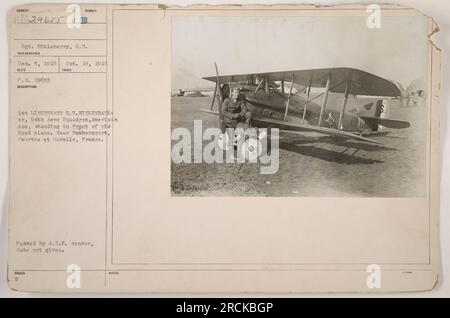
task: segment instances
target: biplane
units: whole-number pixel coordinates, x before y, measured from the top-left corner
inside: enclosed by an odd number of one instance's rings
[[[252,126],[259,128],[277,128],[281,130],[304,132],[313,132],[331,136],[371,143],[381,143],[366,137],[379,131],[380,126],[395,129],[406,128],[410,126],[409,122],[396,119],[386,118],[383,101],[387,98],[398,98],[402,95],[397,83],[358,69],[344,67],[247,74],[227,75],[220,75],[215,63],[216,76],[204,77],[205,80],[215,82],[215,91],[210,110],[203,110],[219,116],[219,125],[223,133],[227,129],[224,119],[224,111],[222,107],[223,100],[230,96],[232,90],[237,88],[244,97],[248,108],[252,115]],[[346,107],[350,96],[372,97],[374,102],[364,105],[365,112],[346,111]],[[340,105],[328,105],[329,93],[338,93],[342,98]],[[216,99],[218,111],[213,110]],[[312,89],[322,92],[313,94]],[[320,103],[315,102],[320,99]]]

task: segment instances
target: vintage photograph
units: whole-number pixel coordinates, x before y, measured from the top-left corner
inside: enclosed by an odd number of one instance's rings
[[[257,196],[279,197],[298,196],[327,197],[424,197],[426,189],[426,174],[428,111],[428,23],[424,15],[380,16],[376,19],[367,15],[341,16],[212,17],[192,16],[172,17],[171,95],[171,196]]]

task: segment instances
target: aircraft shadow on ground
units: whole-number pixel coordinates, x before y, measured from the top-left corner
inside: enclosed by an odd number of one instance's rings
[[[363,142],[358,142],[350,140],[334,138],[335,137],[322,137],[317,141],[320,142],[327,143],[339,146],[350,148],[355,148],[359,150],[363,150],[371,152],[376,151],[397,151],[397,149],[392,147],[388,147],[383,145]]]
[[[384,161],[375,159],[365,158],[355,155],[361,150],[369,152],[388,151],[396,151],[396,148],[389,147],[382,145],[359,142],[348,140],[325,136],[326,137],[318,137],[302,136],[300,139],[298,134],[288,134],[281,138],[280,139],[280,149],[297,153],[304,156],[308,156],[327,161],[343,164],[366,164],[383,163]],[[346,148],[342,151],[331,150],[316,146],[317,143],[324,143],[342,147]]]
[[[296,153],[304,156],[308,156],[327,161],[342,164],[369,164],[382,163],[385,161],[379,160],[371,159],[355,156],[358,150],[357,150],[350,154],[347,153],[334,151],[318,147],[311,145],[304,145],[292,142],[280,142],[280,149]]]

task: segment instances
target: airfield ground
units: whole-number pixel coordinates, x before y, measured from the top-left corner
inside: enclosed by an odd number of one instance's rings
[[[325,196],[370,197],[416,197],[425,195],[427,140],[426,132],[427,118],[426,107],[412,107],[408,108],[391,106],[389,118],[411,121],[411,128],[399,130],[386,130],[388,134],[369,137],[382,143],[382,145],[364,143],[351,140],[346,140],[315,134],[304,134],[285,132],[280,132],[280,162],[279,171],[272,175],[260,175],[260,163],[247,163],[213,164],[201,163],[179,164],[171,163],[171,188],[173,196]],[[172,97],[172,128],[183,127],[190,129],[192,134],[193,120],[202,120],[203,129],[218,126],[217,117],[200,111],[202,109],[209,109],[212,97]]]

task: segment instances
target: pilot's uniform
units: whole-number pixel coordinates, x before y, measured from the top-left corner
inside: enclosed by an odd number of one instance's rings
[[[243,122],[246,124],[247,128],[250,127],[251,116],[252,114],[248,110],[244,97],[240,95],[235,102],[228,96],[223,102],[222,107],[224,114],[224,120],[227,127],[237,128],[236,127],[238,123]]]
[[[248,128],[250,126],[250,122],[252,113],[248,111],[247,103],[242,95],[237,98],[237,100],[233,102],[232,98],[228,97],[223,101],[222,108],[224,112],[224,118],[226,127],[231,127],[236,128],[237,124],[244,121]]]

